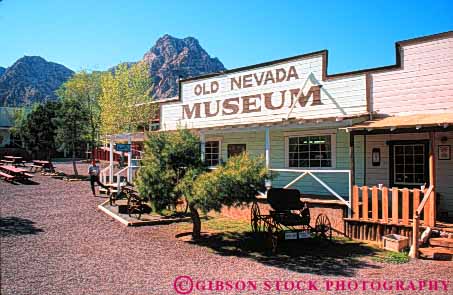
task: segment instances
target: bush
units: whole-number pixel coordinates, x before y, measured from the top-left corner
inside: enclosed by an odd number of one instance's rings
[[[193,169],[187,172],[184,178],[180,183],[177,188],[188,200],[192,215],[194,226],[193,235],[195,238],[200,236],[201,226],[196,210],[200,209],[204,212],[212,210],[219,212],[223,205],[230,206],[239,206],[245,203],[249,203],[253,201],[260,190],[264,191],[264,182],[267,177],[267,171],[265,167],[263,157],[252,158],[246,152],[238,156],[230,158],[225,164],[210,172],[200,172],[199,170]]]
[[[202,169],[203,166],[201,161],[200,144],[198,137],[187,130],[179,130],[175,132],[167,132],[151,133],[145,143],[145,151],[142,163],[142,167],[138,173],[137,184],[140,195],[150,197],[155,207],[158,211],[164,209],[169,205],[174,205],[181,196],[180,192],[177,188],[178,184],[184,177],[187,170],[192,169]]]
[[[178,199],[185,197],[189,207],[193,223],[193,236],[196,238],[200,236],[201,228],[201,223],[198,210],[206,212],[211,210],[220,211],[223,205],[230,206],[236,206],[253,201],[259,190],[264,191],[264,182],[267,176],[263,157],[252,158],[246,153],[233,157],[213,171],[207,171],[201,160],[200,143],[199,138],[187,130],[179,130],[175,132],[162,132],[150,134],[145,143],[145,151],[142,166],[138,173],[137,184],[140,195],[151,199],[156,210],[161,211],[169,205],[175,205]]]

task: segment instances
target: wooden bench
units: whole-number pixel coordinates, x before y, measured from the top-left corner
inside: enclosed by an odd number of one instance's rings
[[[36,172],[39,170],[37,169],[42,170],[43,168],[43,166],[37,165],[32,164],[31,166],[30,164],[30,172]],[[33,171],[33,167],[35,170],[36,171]]]
[[[27,173],[22,173],[23,177],[30,178],[32,178],[34,175]]]
[[[13,181],[15,178],[15,176],[5,173],[0,171],[0,177],[7,181]]]

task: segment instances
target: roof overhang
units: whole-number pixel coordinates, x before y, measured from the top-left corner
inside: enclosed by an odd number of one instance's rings
[[[345,127],[346,131],[354,133],[372,133],[393,132],[397,133],[399,131],[417,131],[444,130],[450,130],[453,126],[453,113],[439,113],[435,114],[417,114],[401,116],[382,117],[356,124],[350,127]]]
[[[342,123],[344,128],[345,125],[351,125],[352,127],[354,121],[363,121],[370,117],[368,112],[354,115],[317,118],[306,119],[302,118],[295,118],[283,119],[280,121],[267,122],[255,123],[248,123],[232,125],[228,125],[216,126],[200,128],[191,128],[191,130],[196,131],[204,132],[205,131],[225,131],[232,130],[256,128],[277,127],[283,127],[294,126],[296,125],[300,127],[307,126],[313,127],[317,125],[323,126],[323,124],[336,123]]]

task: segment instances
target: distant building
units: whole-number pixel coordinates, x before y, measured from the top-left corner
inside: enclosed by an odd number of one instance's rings
[[[15,108],[5,107],[0,107],[0,147],[2,147],[9,146],[11,142],[11,134],[10,130],[11,128],[14,124],[14,112]]]
[[[11,132],[11,129],[14,125],[14,113],[22,108],[14,107],[0,107],[0,148],[3,147],[19,147],[21,146],[17,146],[16,141],[15,142],[14,137]]]

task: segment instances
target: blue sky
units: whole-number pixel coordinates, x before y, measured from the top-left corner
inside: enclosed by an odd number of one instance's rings
[[[166,33],[181,38],[188,36],[196,37],[211,56],[217,56],[228,69],[325,49],[329,50],[329,74],[385,65],[394,63],[394,42],[400,40],[453,30],[453,1],[283,1],[153,1],[137,0],[133,1],[101,0],[90,1],[24,0],[3,0],[0,4],[0,66],[7,67],[23,55],[39,55],[48,60],[61,63],[74,70],[102,70],[124,61],[135,61],[140,59],[159,37]]]

